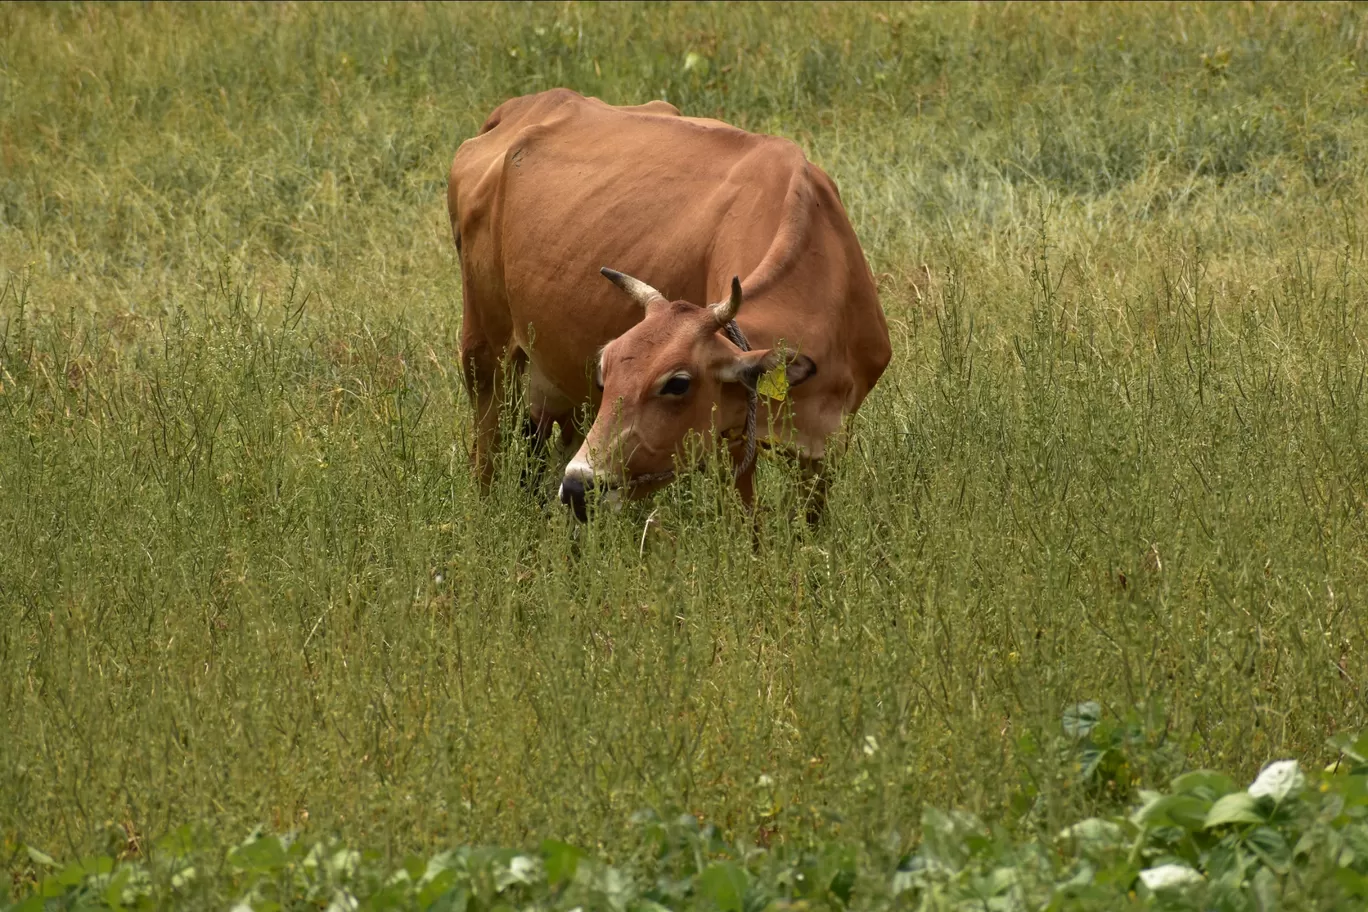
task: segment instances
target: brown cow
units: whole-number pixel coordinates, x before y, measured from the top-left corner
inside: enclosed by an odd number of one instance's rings
[[[692,436],[727,445],[743,501],[751,503],[755,441],[794,450],[807,467],[819,466],[829,438],[860,405],[891,359],[889,336],[871,273],[830,178],[786,140],[746,132],[715,120],[684,117],[665,101],[620,108],[561,89],[509,100],[492,113],[477,136],[462,144],[451,167],[447,200],[463,276],[462,362],[476,421],[475,465],[484,484],[490,481],[506,367],[528,372],[529,427],[543,444],[557,422],[568,445],[574,409],[589,402],[599,409],[593,426],[565,471],[560,497],[583,519],[585,492],[593,486],[639,496],[672,478]]]

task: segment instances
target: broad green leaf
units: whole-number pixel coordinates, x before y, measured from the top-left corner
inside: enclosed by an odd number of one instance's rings
[[[1352,897],[1360,899],[1368,899],[1368,876],[1362,875],[1350,868],[1345,867],[1337,869],[1334,873],[1334,878],[1341,888]]]
[[[425,909],[450,890],[456,882],[456,872],[448,868],[439,871],[422,885],[418,894],[418,904]]]
[[[173,857],[177,857],[188,854],[196,848],[195,833],[189,824],[181,826],[155,841],[154,845],[160,852]]]
[[[830,874],[826,882],[827,889],[844,904],[849,903],[856,879],[856,860],[854,851],[847,846],[835,845],[823,853],[823,863]]]
[[[1190,830],[1202,829],[1211,803],[1190,794],[1177,794],[1164,796],[1148,804],[1135,814],[1131,819],[1138,825],[1150,828],[1167,825],[1174,825]]]
[[[982,826],[976,818],[964,812],[953,811],[946,813],[927,805],[922,813],[922,855],[930,862],[958,872],[971,856],[967,838]]]
[[[81,862],[72,862],[65,867],[57,876],[57,881],[64,886],[73,887],[78,885],[84,882],[87,872],[85,865]]]
[[[695,886],[698,892],[722,912],[742,912],[747,879],[746,873],[733,862],[718,862],[709,866],[699,876]]]
[[[1093,878],[1095,883],[1106,886],[1111,885],[1129,887],[1138,875],[1139,869],[1134,863],[1125,859],[1120,859],[1107,865],[1098,868]]]
[[[1346,826],[1341,833],[1343,843],[1353,852],[1355,859],[1361,863],[1368,860],[1368,826],[1361,822],[1356,825]]]
[[[1292,854],[1285,839],[1278,831],[1265,826],[1261,826],[1244,835],[1244,843],[1253,850],[1268,868],[1279,874],[1287,874]]]
[[[1368,773],[1358,775],[1334,777],[1327,784],[1344,802],[1346,809],[1357,809],[1368,806]]]
[[[1269,868],[1260,868],[1254,875],[1252,879],[1252,888],[1257,900],[1259,909],[1273,910],[1278,909],[1281,905],[1278,898],[1279,891],[1277,878]]]
[[[1081,767],[1078,778],[1085,780],[1090,779],[1111,751],[1091,748],[1082,751],[1080,759]]]
[[[1368,763],[1368,730],[1356,734],[1345,732],[1334,736],[1326,741],[1329,745],[1358,763]]]
[[[1206,816],[1203,828],[1210,829],[1218,826],[1242,823],[1253,823],[1257,824],[1266,822],[1266,818],[1258,809],[1258,801],[1246,792],[1240,791],[1224,795],[1213,804]]]
[[[111,878],[104,891],[104,900],[106,905],[115,910],[122,908],[123,892],[131,880],[132,870],[125,866]]]
[[[247,872],[272,873],[283,867],[287,860],[286,851],[280,840],[274,836],[263,836],[243,843],[229,853],[228,860],[230,864]]]
[[[566,843],[548,839],[541,843],[541,852],[545,865],[548,882],[554,887],[573,878],[583,853],[577,848]]]
[[[1139,789],[1137,793],[1141,810],[1150,804],[1164,797],[1164,793],[1157,791],[1145,789]]]
[[[981,895],[993,897],[1005,893],[1020,882],[1019,872],[1014,867],[997,867],[987,877],[975,878]]]
[[[426,890],[420,897],[420,905],[426,908],[430,912],[466,912],[469,905],[470,893],[464,885],[458,885],[433,899],[425,899]]]
[[[1073,876],[1057,886],[1065,888],[1080,888],[1092,885],[1096,874],[1096,867],[1091,863],[1085,862],[1080,864]]]
[[[1171,783],[1172,792],[1176,793],[1206,790],[1210,792],[1212,798],[1218,798],[1238,789],[1233,779],[1222,773],[1210,770],[1197,770],[1177,776]]]

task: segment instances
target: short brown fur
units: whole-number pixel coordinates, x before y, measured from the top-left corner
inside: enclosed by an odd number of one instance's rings
[[[760,436],[819,461],[829,438],[859,406],[891,359],[889,336],[874,281],[832,181],[787,140],[745,132],[715,120],[684,117],[665,101],[619,108],[560,89],[510,100],[491,113],[480,133],[459,148],[449,174],[448,205],[462,265],[464,304],[461,358],[476,417],[475,465],[483,482],[490,481],[505,366],[528,370],[531,419],[543,439],[555,422],[568,427],[575,407],[607,401],[570,468],[601,486],[624,484],[635,495],[653,486],[629,482],[671,472],[690,431],[734,440],[745,419],[747,383],[755,378],[739,368],[794,360],[798,351],[815,371],[795,370],[800,382],[782,403],[761,397]],[[744,355],[723,336],[705,302],[726,300],[734,275],[745,289],[736,321],[755,353]],[[606,265],[658,289],[663,297],[646,307],[596,274]],[[660,397],[661,377],[677,368],[693,377],[686,397]],[[750,501],[750,471],[737,479],[743,498]],[[594,383],[600,369],[604,392]]]

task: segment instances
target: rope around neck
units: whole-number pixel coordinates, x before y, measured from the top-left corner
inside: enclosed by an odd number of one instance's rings
[[[747,387],[747,411],[744,428],[744,454],[741,462],[734,471],[734,477],[739,477],[753,466],[756,452],[756,423],[758,400],[758,393],[755,388]],[[747,340],[735,320],[730,320],[723,328],[724,333],[731,342],[744,352],[751,350]]]

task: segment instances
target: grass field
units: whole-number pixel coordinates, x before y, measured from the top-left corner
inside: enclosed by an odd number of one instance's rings
[[[759,845],[838,839],[895,855],[918,843],[924,807],[963,808],[1026,838],[1130,801],[1187,768],[1218,767],[1244,781],[1281,756],[1318,769],[1334,757],[1324,739],[1368,719],[1368,8],[1342,5],[556,5],[3,5],[0,18],[0,858],[17,889],[34,876],[28,845],[63,858],[101,851],[136,857],[157,837],[194,822],[225,848],[255,826],[337,836],[393,857],[466,842],[524,846],[554,837],[618,859],[633,852],[633,812],[692,813]],[[795,491],[781,464],[761,464],[759,544],[725,482],[705,473],[577,531],[557,503],[519,486],[521,453],[507,453],[491,494],[481,496],[468,465],[471,417],[457,369],[461,282],[444,209],[445,174],[456,148],[505,97],[562,84],[622,104],[663,97],[692,113],[794,138],[836,181],[876,275],[894,339],[894,363],[861,412],[821,528],[790,523]],[[1080,770],[1060,718],[1080,701],[1096,701],[1117,742],[1101,767]]]

